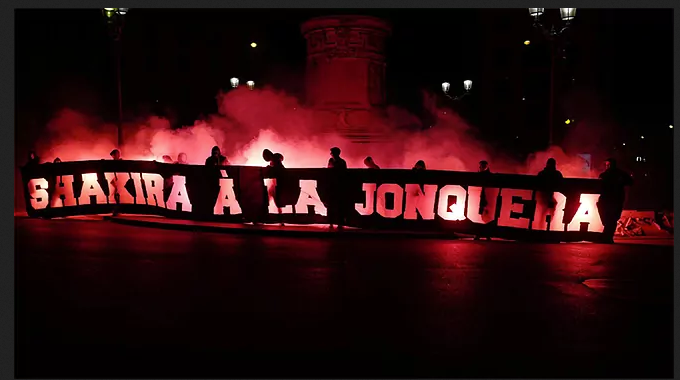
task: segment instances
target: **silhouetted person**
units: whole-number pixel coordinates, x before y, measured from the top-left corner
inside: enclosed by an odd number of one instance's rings
[[[284,158],[284,156],[280,153],[275,153],[273,156],[272,160],[269,165],[275,168],[284,168],[283,162]]]
[[[169,155],[163,155],[162,158],[163,162],[166,163],[173,163],[172,157]]]
[[[413,170],[426,170],[426,166],[424,161],[422,160],[418,160],[412,169]]]
[[[214,146],[211,151],[211,156],[206,159],[205,164],[207,166],[220,166],[229,165],[229,163],[226,157],[222,155],[221,154],[220,148],[218,146]]]
[[[60,163],[62,162],[60,158],[58,157],[56,157],[53,162],[54,163]]]
[[[177,161],[174,163],[179,164],[188,164],[187,157],[186,153],[179,153]]]
[[[38,155],[33,151],[30,151],[28,156],[28,160],[26,164],[27,167],[32,167],[36,166],[40,164],[40,159]]]
[[[264,149],[263,152],[263,158],[266,162],[271,163],[274,154],[268,149]]]
[[[328,210],[329,225],[332,229],[336,224],[340,230],[342,229],[346,222],[346,195],[344,190],[345,186],[345,172],[347,168],[346,161],[340,157],[341,150],[337,147],[333,147],[330,151],[331,157],[328,162],[328,168],[333,170],[330,183],[331,183],[330,200]]]
[[[543,180],[544,180],[546,184],[558,184],[563,178],[562,174],[556,167],[556,160],[553,158],[549,158],[546,163],[545,168],[539,172],[537,176]]]
[[[369,156],[365,158],[364,163],[367,168],[372,169],[380,169],[380,167],[373,161],[372,157]]]
[[[489,203],[485,193],[487,188],[482,187],[480,195],[479,212],[480,215],[484,215],[487,209]],[[488,177],[491,173],[488,162],[484,160],[479,162],[478,173],[484,177]],[[491,240],[490,232],[487,224],[479,226],[481,233],[475,236],[474,240],[478,240],[482,237],[486,238],[487,240]]]
[[[263,159],[268,162],[268,166],[265,170],[266,176],[271,179],[271,183],[267,190],[268,197],[267,202],[268,203],[269,199],[273,199],[278,211],[279,223],[283,226],[284,224],[282,220],[282,205],[283,207],[282,196],[283,192],[286,191],[284,184],[284,170],[285,168],[282,163],[284,158],[282,154],[272,152],[268,149],[263,149]]]
[[[618,168],[616,160],[612,158],[605,160],[605,171],[598,176],[601,181],[601,194],[598,203],[598,207],[602,222],[604,226],[603,235],[603,243],[613,243],[613,237],[622,212],[625,199],[625,186],[630,186],[634,183],[630,174]]]
[[[328,168],[339,169],[347,169],[347,165],[345,160],[344,159],[340,157],[341,150],[337,147],[333,147],[330,151],[331,153],[331,157],[328,162]]]
[[[111,156],[113,160],[122,160],[122,158],[121,153],[119,149],[115,149],[110,152],[110,156]]]
[[[538,184],[538,188],[536,192],[536,207],[540,208],[544,211],[540,215],[541,221],[541,225],[544,223],[552,223],[552,218],[549,222],[545,221],[548,214],[552,217],[554,214],[557,203],[556,199],[554,197],[554,193],[563,179],[563,175],[556,167],[556,160],[553,158],[548,158],[545,168],[538,173],[537,178],[539,179]],[[546,228],[548,228],[548,224],[546,224]]]

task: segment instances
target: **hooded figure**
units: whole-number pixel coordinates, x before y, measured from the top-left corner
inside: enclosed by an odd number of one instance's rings
[[[211,156],[206,159],[205,164],[207,166],[220,166],[229,165],[229,162],[225,156],[221,155],[221,152],[219,147],[218,146],[214,146],[211,151]]]
[[[622,212],[625,199],[625,187],[633,185],[633,180],[630,174],[618,168],[616,160],[612,158],[605,160],[605,171],[598,176],[601,182],[601,194],[597,206],[604,226],[603,239],[603,243],[613,243],[613,237]]]
[[[422,160],[418,160],[412,169],[413,170],[426,170],[426,166],[424,161]]]
[[[369,156],[365,158],[364,163],[367,168],[372,169],[380,169],[380,167],[373,161],[372,157]]]

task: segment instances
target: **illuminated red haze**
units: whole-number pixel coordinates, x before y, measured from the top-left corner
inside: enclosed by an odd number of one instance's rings
[[[266,148],[284,155],[284,166],[306,168],[325,167],[329,157],[329,148],[339,146],[350,167],[363,168],[364,157],[371,156],[381,168],[411,168],[417,160],[424,160],[429,170],[477,171],[478,161],[484,159],[490,162],[494,172],[534,174],[541,170],[549,157],[556,158],[560,170],[568,177],[592,177],[593,173],[584,170],[584,161],[580,157],[568,155],[558,148],[536,153],[525,162],[515,162],[470,136],[471,127],[451,109],[432,109],[440,115],[436,125],[424,131],[403,131],[404,120],[418,122],[414,116],[403,110],[390,107],[382,124],[390,131],[390,141],[372,144],[353,144],[341,137],[315,126],[311,112],[300,105],[294,97],[269,89],[251,91],[240,88],[217,96],[219,113],[187,127],[172,129],[168,120],[155,117],[124,125],[125,146],[122,157],[133,160],[155,160],[162,162],[162,156],[170,155],[175,161],[179,153],[186,153],[190,164],[203,164],[213,146],[218,146],[234,165],[265,166],[261,152]],[[116,127],[68,109],[60,111],[47,127],[47,133],[41,135],[36,145],[37,152],[43,161],[50,162],[56,157],[66,161],[109,159],[109,153],[115,147]],[[426,107],[434,108],[432,96],[426,96]]]

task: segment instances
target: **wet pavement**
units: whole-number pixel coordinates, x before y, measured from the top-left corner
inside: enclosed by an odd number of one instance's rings
[[[673,377],[673,246],[647,244],[528,244],[500,241],[298,238],[171,231],[122,225],[104,221],[51,221],[16,218],[15,236],[16,252],[16,377],[379,377]]]

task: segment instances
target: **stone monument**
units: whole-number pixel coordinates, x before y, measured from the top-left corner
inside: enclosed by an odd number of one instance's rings
[[[314,18],[302,23],[301,30],[307,42],[306,87],[306,103],[315,110],[315,119],[326,127],[326,131],[338,133],[356,143],[365,143],[381,141],[385,138],[382,117],[386,103],[385,90],[385,43],[392,30],[389,24],[383,20],[368,16],[341,15]]]

